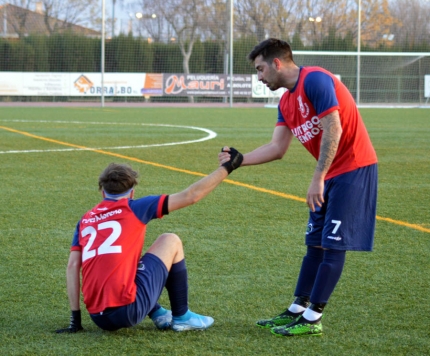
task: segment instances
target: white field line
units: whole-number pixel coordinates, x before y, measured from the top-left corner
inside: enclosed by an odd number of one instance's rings
[[[218,135],[213,131],[208,129],[192,126],[175,125],[165,124],[156,124],[134,123],[115,123],[111,122],[107,123],[101,122],[91,122],[69,121],[59,121],[37,120],[38,121],[30,120],[0,120],[0,122],[13,122],[44,123],[76,124],[103,125],[114,125],[145,126],[167,127],[190,129],[204,132],[208,134],[200,139],[193,140],[173,142],[155,144],[145,145],[124,146],[104,147],[71,148],[57,149],[49,149],[41,150],[37,149],[31,150],[16,150],[0,151],[0,154],[25,153],[57,152],[68,151],[82,151],[95,149],[106,150],[108,149],[113,150],[136,148],[145,148],[152,147],[171,146],[201,142],[215,138]]]

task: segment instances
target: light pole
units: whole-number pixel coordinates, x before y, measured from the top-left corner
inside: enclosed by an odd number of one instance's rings
[[[316,17],[311,16],[307,19],[313,24],[313,41],[314,43],[317,37],[317,33],[316,28],[317,30],[317,24],[321,23],[322,22],[322,18],[320,16],[316,16]]]
[[[112,33],[111,37],[113,38],[114,37],[115,25],[115,8],[116,0],[112,0]]]
[[[358,0],[358,20],[357,18],[358,24],[357,45],[357,83],[356,104],[359,105],[360,101],[360,76],[361,74],[360,69],[360,65],[361,39],[361,0]]]
[[[101,68],[101,107],[104,107],[105,103],[104,102],[104,81],[105,61],[105,11],[106,13],[105,6],[105,0],[102,0],[102,27],[101,36],[102,34],[101,43],[101,64],[100,62]]]
[[[148,15],[146,15],[141,12],[136,12],[135,15],[136,19],[140,21],[141,20],[145,18],[146,19],[157,19],[157,15],[155,13]],[[141,36],[141,25],[139,21],[139,36]]]
[[[230,52],[230,100],[230,108],[234,107],[233,106],[233,27],[234,11],[233,0],[230,0],[230,41],[229,39],[230,48],[229,52]]]

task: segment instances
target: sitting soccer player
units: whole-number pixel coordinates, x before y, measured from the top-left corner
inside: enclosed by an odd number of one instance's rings
[[[175,331],[202,330],[212,326],[214,318],[197,314],[188,309],[188,280],[183,248],[180,238],[172,233],[165,233],[158,237],[145,254],[139,259],[143,247],[146,225],[153,219],[160,218],[169,213],[196,203],[212,191],[235,169],[241,164],[242,155],[234,149],[223,148],[230,151],[231,160],[219,167],[215,171],[178,193],[169,195],[148,196],[133,200],[134,188],[137,183],[137,173],[129,165],[112,163],[99,176],[99,186],[104,198],[99,204],[83,215],[76,228],[71,248],[67,269],[67,289],[71,310],[70,325],[66,328],[57,330],[57,333],[69,332],[73,333],[82,330],[80,306],[80,272],[82,268],[82,290],[85,305],[94,323],[102,329],[112,331],[139,324],[148,314],[158,329],[171,328]],[[172,311],[163,308],[157,303],[164,286],[167,289]]]

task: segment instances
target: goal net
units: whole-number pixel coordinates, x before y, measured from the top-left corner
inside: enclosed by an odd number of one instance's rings
[[[385,107],[398,106],[418,106],[428,103],[430,94],[426,88],[426,83],[430,78],[430,53],[386,52],[351,52],[293,51],[294,59],[298,66],[321,66],[336,75],[347,87],[355,99],[358,105],[363,106]],[[273,95],[267,99],[267,107],[275,107],[279,103],[280,95]]]
[[[412,6],[386,8],[386,0],[363,1],[363,21],[358,21],[355,1],[340,0],[335,2],[327,0],[313,2],[286,0],[273,1],[227,0],[147,0],[107,1],[89,0],[85,1],[67,0],[39,1],[0,0],[0,101],[62,101],[133,102],[237,103],[258,103],[276,107],[283,91],[271,92],[256,79],[254,68],[246,57],[258,43],[270,37],[283,38],[291,44],[295,61],[298,66],[320,66],[339,76],[359,105],[386,106],[430,106],[430,29],[427,15],[430,10],[430,1],[418,1]],[[418,18],[412,17],[416,14],[424,14]]]

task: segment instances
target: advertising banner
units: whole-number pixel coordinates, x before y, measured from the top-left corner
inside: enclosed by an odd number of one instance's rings
[[[0,95],[15,96],[57,96],[68,95],[70,94],[64,94],[69,92],[69,78],[67,73],[59,73],[39,72],[35,73],[19,72],[0,72]]]
[[[164,95],[175,96],[230,96],[230,76],[225,74],[174,74],[163,74]],[[238,97],[250,97],[252,90],[252,80],[251,75],[233,75],[233,96]]]
[[[105,96],[144,96],[162,95],[162,74],[132,73],[104,73],[104,84],[103,88]],[[100,96],[102,91],[101,78],[101,73],[88,73],[78,74],[72,73],[71,77],[73,85],[70,89],[70,95],[96,96]]]
[[[429,98],[430,98],[430,75],[425,75],[424,80],[424,97]]]
[[[275,91],[271,91],[266,85],[258,80],[258,76],[254,73],[252,76],[252,97],[255,98],[280,98],[285,93],[287,89],[285,88],[281,88]],[[341,76],[339,75],[334,75],[340,80],[341,80]]]
[[[286,89],[287,88],[281,88],[275,91],[271,91],[266,85],[258,80],[258,76],[254,73],[252,76],[252,97],[255,98],[279,98],[285,93]]]
[[[105,96],[147,96],[162,95],[162,74],[140,73],[105,73],[104,76],[103,91]],[[70,95],[100,96],[102,91],[101,78],[101,73],[85,73],[81,74],[71,73],[71,81],[73,85],[70,89]]]
[[[0,72],[0,95],[7,96],[100,96],[103,90],[104,96],[151,96],[162,95],[163,91],[162,74],[140,73],[105,73],[103,89],[101,83],[102,78],[100,73],[72,73],[26,72]]]

